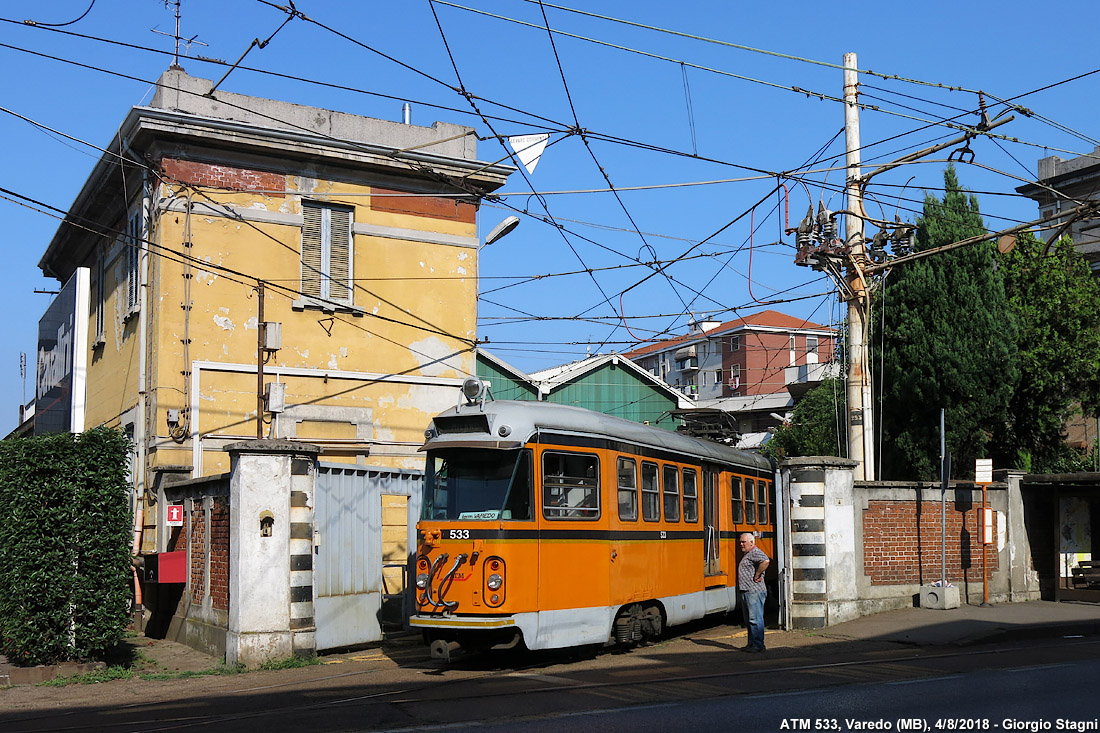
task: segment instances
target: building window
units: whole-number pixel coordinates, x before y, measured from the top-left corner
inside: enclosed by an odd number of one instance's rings
[[[741,366],[736,364],[731,366],[730,373],[730,388],[736,390],[740,387]]]
[[[797,362],[796,353],[796,340],[794,335],[791,335],[789,341],[789,366],[795,366]]]
[[[722,375],[723,373],[721,369],[713,371],[713,384],[717,386],[721,384],[722,380]]]
[[[818,355],[819,351],[819,341],[817,336],[806,336],[806,351],[808,355]]]
[[[302,258],[301,269],[301,292],[304,297],[345,304],[351,303],[352,255],[352,211],[348,209],[303,202]]]
[[[138,206],[128,216],[125,244],[126,268],[126,285],[127,289],[125,315],[128,317],[138,312],[140,305],[140,255],[144,245],[142,207]]]
[[[735,335],[730,337],[729,347],[731,351],[739,351],[741,347],[741,341],[739,335]]]
[[[95,295],[91,302],[94,312],[94,332],[91,347],[95,348],[105,343],[105,325],[106,285],[105,279],[106,271],[102,253],[96,258],[95,269]]]

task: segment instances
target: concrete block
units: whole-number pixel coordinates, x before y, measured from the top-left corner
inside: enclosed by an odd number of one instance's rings
[[[952,586],[943,587],[927,585],[920,587],[920,607],[941,610],[952,609],[960,606],[960,595],[958,587]]]

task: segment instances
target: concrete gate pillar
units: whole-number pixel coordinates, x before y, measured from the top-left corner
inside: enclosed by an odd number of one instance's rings
[[[316,651],[313,611],[312,555],[313,545],[313,502],[317,455],[321,452],[317,446],[280,440],[252,440],[229,444],[225,449],[231,455],[229,565],[229,608],[226,644],[226,664],[252,666],[293,655],[310,656]]]
[[[856,573],[859,568],[854,493],[854,469],[857,463],[849,459],[830,457],[797,457],[781,462],[785,504],[789,511],[790,525],[785,544],[786,554],[790,559],[790,619],[792,628],[814,629],[856,618],[859,614]]]

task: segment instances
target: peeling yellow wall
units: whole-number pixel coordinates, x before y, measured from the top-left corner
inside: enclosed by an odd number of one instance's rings
[[[454,403],[458,390],[452,385],[406,383],[424,377],[459,380],[476,371],[470,342],[476,337],[476,248],[418,242],[358,234],[353,236],[354,305],[366,312],[362,315],[293,309],[301,274],[301,226],[281,223],[244,222],[198,210],[193,214],[165,210],[154,224],[158,241],[168,251],[243,274],[204,271],[203,266],[158,256],[151,270],[150,327],[155,343],[150,353],[150,389],[161,450],[172,450],[174,466],[191,442],[175,447],[168,444],[167,409],[187,410],[192,362],[255,366],[257,358],[257,298],[254,276],[265,279],[264,319],[282,323],[282,348],[265,363],[265,382],[286,382],[286,404],[369,410],[372,424],[368,464],[419,469],[423,462],[416,450],[433,415]],[[228,456],[221,448],[228,441],[256,437],[256,372],[233,372],[210,367],[200,373],[198,428],[203,437],[202,475],[229,470]],[[370,210],[368,188],[288,176],[288,190],[301,186],[312,192],[308,199],[354,207],[354,222],[472,238],[477,234],[475,224]],[[295,422],[295,439],[316,441],[323,449],[321,460],[356,461],[356,425],[314,417]],[[281,197],[210,190],[205,195],[243,210],[300,215],[302,196]],[[392,382],[325,376],[328,371],[402,376]],[[317,370],[313,375],[279,374],[280,368]],[[160,194],[167,201],[178,193],[164,186]],[[187,288],[192,306],[189,312],[183,307]],[[188,358],[184,358],[184,339],[190,339]]]
[[[138,400],[139,360],[138,316],[134,314],[128,317],[126,300],[127,274],[127,246],[118,242],[103,245],[83,263],[91,272],[89,320],[89,341],[87,395],[85,424],[88,428],[98,425],[120,426],[122,414],[136,406]],[[96,310],[101,286],[103,306],[103,343],[93,346],[96,339]],[[102,283],[97,278],[98,265],[97,258],[103,256]]]

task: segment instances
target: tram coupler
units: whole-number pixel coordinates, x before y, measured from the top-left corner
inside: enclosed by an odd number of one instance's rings
[[[430,647],[430,655],[432,659],[437,659],[445,663],[449,663],[453,653],[457,652],[461,647],[460,643],[456,641],[449,641],[438,639],[431,642]]]

